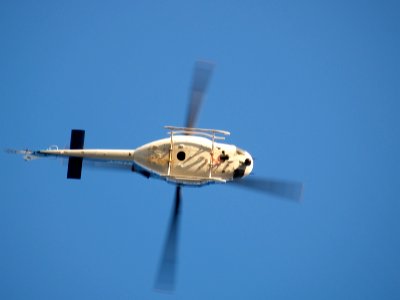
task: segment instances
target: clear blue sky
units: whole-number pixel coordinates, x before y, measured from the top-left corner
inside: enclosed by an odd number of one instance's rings
[[[260,176],[302,180],[305,185],[304,203],[298,204],[226,186],[211,186],[199,189],[184,188],[177,286],[175,295],[158,294],[152,290],[171,210],[174,187],[161,181],[149,180],[135,174],[85,170],[81,181],[66,181],[66,167],[56,160],[40,160],[27,163],[17,156],[0,153],[1,198],[0,203],[0,299],[400,299],[400,158],[400,57],[400,9],[397,1],[216,1],[0,1],[0,124],[1,148],[45,148],[53,144],[68,146],[71,127],[86,129],[86,148],[133,148],[166,135],[162,125],[182,125],[185,119],[188,91],[195,59],[208,59],[217,64],[198,123],[200,127],[224,129],[232,132],[229,142],[247,150],[256,158],[254,173]]]

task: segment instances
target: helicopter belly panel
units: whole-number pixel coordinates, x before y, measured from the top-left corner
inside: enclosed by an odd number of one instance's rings
[[[216,144],[213,155],[213,161],[212,172],[213,176],[226,180],[231,180],[233,177],[234,170],[238,167],[239,163],[238,158],[236,154],[236,147],[231,145],[225,144]]]
[[[210,148],[200,143],[184,142],[174,144],[171,157],[172,157],[171,164],[170,172],[170,176],[175,176],[183,178],[206,178],[209,176],[210,154]]]
[[[155,173],[161,176],[165,176],[168,171],[169,157],[170,145],[168,141],[162,140],[161,141],[157,141],[143,146],[135,150],[134,157],[134,161],[138,164],[146,169]]]
[[[209,141],[206,139],[199,140],[189,136],[180,137],[175,137],[171,148],[171,140],[167,138],[150,143],[136,149],[134,155],[134,161],[142,167],[160,176],[172,176],[188,178],[203,178],[209,176],[210,158],[210,150]]]

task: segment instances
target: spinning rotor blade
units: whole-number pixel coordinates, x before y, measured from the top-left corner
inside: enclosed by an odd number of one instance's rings
[[[178,231],[179,227],[180,203],[181,197],[180,186],[176,186],[175,202],[172,214],[169,229],[164,247],[159,269],[155,285],[155,289],[162,291],[168,292],[172,292],[174,290],[175,280],[175,273],[177,258]]]
[[[280,180],[271,179],[255,178],[249,178],[242,179],[232,182],[237,186],[250,189],[261,192],[266,193],[288,199],[288,200],[301,201],[303,192],[303,184],[298,182],[292,182]]]
[[[198,61],[195,65],[192,84],[190,92],[190,99],[185,127],[195,127],[196,120],[203,100],[212,74],[214,66],[211,62]]]

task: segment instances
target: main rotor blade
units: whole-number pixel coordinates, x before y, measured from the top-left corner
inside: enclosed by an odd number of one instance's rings
[[[196,122],[198,114],[208,86],[214,67],[213,63],[202,61],[198,61],[195,65],[193,76],[192,84],[190,92],[190,99],[185,127],[195,127]]]
[[[175,278],[177,258],[178,233],[179,227],[180,206],[181,196],[180,185],[176,187],[175,201],[172,213],[171,218],[170,224],[165,243],[161,260],[158,274],[156,279],[155,288],[160,291],[171,292],[174,290],[175,282]]]
[[[303,184],[299,182],[293,182],[273,179],[255,178],[250,177],[242,179],[236,180],[232,182],[237,186],[250,189],[264,193],[266,193],[284,198],[290,200],[301,201],[303,193]]]

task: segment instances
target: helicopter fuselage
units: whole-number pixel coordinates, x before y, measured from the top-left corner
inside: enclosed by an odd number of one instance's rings
[[[171,134],[171,137],[158,140],[151,142],[132,150],[100,149],[52,149],[33,151],[29,157],[51,156],[62,157],[72,157],[81,158],[85,161],[104,163],[126,167],[147,177],[154,177],[178,184],[183,185],[201,185],[218,182],[225,182],[244,177],[251,173],[253,166],[253,161],[251,155],[247,152],[233,145],[222,143],[218,143],[214,141],[215,136],[211,139],[201,136],[191,135],[187,134],[175,135]]]
[[[135,150],[134,155],[134,160],[136,164],[145,169],[150,171],[167,180],[181,184],[194,185],[200,185],[215,182],[224,182],[246,176],[252,171],[252,159],[249,153],[240,149],[234,145],[213,142],[212,140],[203,137],[187,135],[178,135],[173,137],[173,142],[171,147],[171,140],[168,138],[155,141],[142,146]]]

